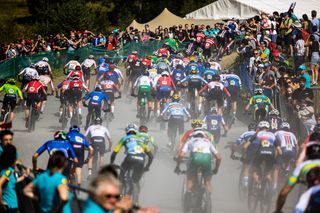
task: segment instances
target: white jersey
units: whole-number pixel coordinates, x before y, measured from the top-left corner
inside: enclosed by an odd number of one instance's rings
[[[48,67],[48,70],[51,74],[51,68],[49,63],[45,61],[42,61],[42,60],[38,62],[34,65],[37,67]]]
[[[33,68],[28,67],[24,69],[18,74],[21,75],[26,76],[31,78],[38,77],[39,75],[37,70]]]
[[[49,83],[51,86],[51,88],[54,88],[52,81],[50,77],[51,76],[45,75],[41,75],[39,78],[41,79],[39,80],[41,84],[45,87],[48,87]]]
[[[68,70],[70,72],[73,70],[75,70],[76,66],[81,66],[79,62],[75,60],[70,60],[65,66]]]
[[[215,62],[208,62],[210,63],[210,67],[211,69],[220,71],[221,69],[221,65],[219,63]]]
[[[224,89],[224,85],[220,82],[213,81],[209,83],[208,86],[209,90],[211,90],[215,88],[219,88],[222,92]]]
[[[93,65],[96,69],[97,66],[96,63],[94,59],[86,59],[82,62],[81,66],[83,66],[87,68],[91,68]]]
[[[94,137],[107,137],[108,139],[112,138],[110,136],[110,134],[107,128],[101,125],[91,125],[87,130],[85,134],[85,136],[88,136],[90,133],[91,138]]]
[[[185,144],[182,150],[185,154],[186,153],[189,151],[193,153],[195,152],[197,153],[212,154],[217,155],[218,153],[217,149],[214,146],[211,141],[205,138],[190,138]]]
[[[121,79],[124,79],[123,75],[120,69],[116,68],[113,70],[118,74]]]
[[[174,68],[178,65],[182,65],[183,67],[183,60],[182,60],[178,58],[175,58],[171,60],[170,66]]]
[[[276,132],[274,134],[277,140],[280,144],[281,145],[279,146],[287,151],[293,151],[298,146],[298,142],[296,136],[291,132],[280,130]]]
[[[310,204],[310,202],[313,196],[316,200],[319,195],[320,191],[320,185],[315,185],[307,190],[307,191],[302,194],[299,200],[294,209],[294,212],[305,212]]]
[[[140,76],[136,81],[134,85],[135,89],[137,87],[144,86],[148,86],[152,87],[153,84],[152,83],[151,79],[147,76]]]

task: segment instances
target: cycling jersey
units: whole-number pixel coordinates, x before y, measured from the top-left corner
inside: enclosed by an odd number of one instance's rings
[[[299,180],[301,180],[305,181],[306,179],[307,174],[313,169],[315,168],[319,168],[320,166],[320,160],[318,159],[314,159],[316,160],[307,160],[301,163],[294,169],[292,174],[291,175],[288,180],[288,185],[293,186],[298,183]],[[312,187],[312,183],[308,183],[308,187]]]
[[[107,128],[101,125],[91,125],[87,130],[85,134],[86,137],[87,135],[88,137],[89,133],[91,138],[96,137],[103,137],[103,138],[107,137],[109,139],[111,138],[110,134]]]
[[[88,142],[83,134],[73,131],[67,133],[67,137],[71,144],[72,146],[73,144],[73,148],[88,148],[90,146],[89,142]]]
[[[251,98],[249,102],[249,105],[254,107],[254,110],[260,109],[264,109],[268,110],[271,104],[271,102],[269,98],[267,96],[263,95],[256,95],[252,97]]]
[[[107,72],[102,75],[109,75],[111,80],[117,84],[118,84],[119,80],[119,76],[117,72],[113,70],[108,70]]]
[[[139,60],[138,59],[138,57],[136,55],[132,54],[130,54],[127,58],[127,62],[131,62]]]
[[[158,79],[156,86],[157,86],[157,88],[163,87],[161,86],[171,87],[175,89],[175,85],[172,79],[170,78],[172,77],[162,76]]]
[[[176,69],[175,68],[171,74],[172,79],[175,84],[180,81],[186,77],[185,72],[182,70]]]
[[[43,144],[36,152],[39,155],[41,155],[46,149],[51,157],[53,153],[58,150],[63,152],[67,158],[71,157],[72,158],[76,158],[76,157],[75,153],[69,141],[65,140],[50,140]]]
[[[20,89],[15,85],[12,85],[7,83],[5,84],[4,85],[0,87],[0,92],[4,90],[6,95],[15,96],[15,97],[19,96],[20,99],[23,99],[23,97]]]
[[[282,130],[278,130],[280,131],[275,132],[276,139],[279,141],[280,145],[280,146],[284,152],[293,151],[297,148],[298,144],[298,142],[296,136],[291,132],[286,131]]]
[[[109,97],[106,94],[106,93],[99,91],[93,91],[91,92],[84,97],[85,100],[89,100],[89,104],[92,105],[99,106],[99,108],[104,100],[106,101],[109,101]]]
[[[111,80],[103,80],[100,82],[100,86],[101,85],[104,92],[109,93],[114,93],[117,88],[116,84]]]
[[[214,90],[219,91],[223,92],[223,91],[229,96],[230,96],[229,92],[226,88],[221,82],[213,81],[211,82],[210,82],[203,87],[200,92],[201,94],[201,92],[206,90],[207,88],[209,91]]]
[[[19,73],[19,75],[23,75],[24,80],[30,81],[31,80],[39,76],[38,72],[37,70],[33,68],[28,67],[24,69]]]
[[[187,82],[190,83],[198,83],[198,82],[203,84],[207,84],[208,82],[201,77],[200,75],[196,74],[191,74],[187,76],[182,80],[181,79],[181,83]]]
[[[70,60],[65,66],[68,70],[68,73],[72,71],[73,70],[75,70],[76,66],[81,66],[81,65],[78,61],[74,60]]]
[[[193,137],[194,129],[192,128],[193,129],[189,129],[182,137],[180,142],[182,143],[180,144],[185,144],[187,140]],[[207,136],[205,137],[211,141],[215,140],[214,139],[214,136],[212,134],[207,131],[205,131],[206,135]]]
[[[45,94],[45,90],[43,86],[40,82],[36,80],[33,80],[27,84],[26,88],[25,88],[28,94],[38,94],[41,89]]]
[[[211,141],[205,138],[190,138],[185,144],[182,150],[185,154],[186,153],[189,151],[192,153],[213,154],[215,155],[219,153],[218,152],[214,146],[211,142]]]
[[[282,121],[280,117],[268,116],[266,120],[270,123],[270,131],[272,132],[276,132],[279,128],[282,122]]]
[[[234,86],[235,87],[241,87],[241,81],[240,77],[234,74],[226,74],[224,78],[225,80],[225,85],[227,88],[230,87]]]
[[[39,75],[47,75],[51,74],[51,68],[48,62],[44,61],[40,61],[35,64],[35,65],[37,72],[38,70]]]
[[[293,211],[294,212],[302,213],[307,212],[318,212],[320,208],[320,185],[316,185],[307,190],[305,193],[303,193]]]
[[[67,91],[65,90],[69,89],[69,87],[70,81],[66,79],[67,80],[65,80],[58,84],[57,88],[62,90],[62,92]]]
[[[190,117],[190,115],[186,108],[183,104],[176,102],[172,102],[167,104],[161,113],[166,115],[170,118],[184,118],[185,116]]]
[[[209,82],[210,81],[211,81],[213,76],[216,75],[220,74],[219,73],[219,71],[214,69],[206,69],[202,75],[205,80]]]
[[[150,151],[149,147],[145,144],[142,138],[136,135],[128,135],[124,137],[120,139],[120,140],[114,149],[114,152],[117,153],[120,151],[123,146],[125,147],[126,151],[127,154],[136,155],[145,154],[143,153],[150,152]]]
[[[82,71],[80,70],[73,70],[68,74],[68,78],[76,76],[79,76],[79,79],[84,82],[84,76]]]
[[[252,137],[251,136],[250,142],[253,142],[251,143],[261,145],[261,147],[267,147],[265,148],[274,147],[276,144],[276,139],[275,135],[271,132],[267,131],[260,131],[257,133]]]
[[[243,133],[235,142],[236,145],[241,145],[243,143],[248,141],[256,132],[254,131],[247,131]]]
[[[147,133],[144,132],[140,132],[136,135],[139,137],[141,137],[146,145],[150,145],[150,143],[153,147],[157,147],[157,146],[155,142],[153,137]]]
[[[219,63],[215,62],[209,62],[211,66],[209,67],[214,70],[219,70],[217,71],[221,70],[221,67]]]
[[[52,81],[50,77],[51,76],[45,75],[41,75],[39,80],[42,85],[46,88],[47,88],[50,83],[51,88],[54,88],[53,82]]]
[[[206,128],[209,132],[214,133],[220,133],[221,129],[221,125],[225,125],[225,122],[222,116],[220,115],[206,115],[203,120],[206,125],[207,128]],[[215,136],[216,138],[216,135],[214,134]]]
[[[78,90],[82,90],[83,88],[87,89],[86,85],[84,85],[83,81],[79,80],[72,80],[71,82],[70,80],[69,87],[72,91],[74,89]]]
[[[194,61],[191,62],[186,66],[184,70],[187,75],[189,75],[192,70],[195,70],[200,71],[199,66],[200,65],[196,62],[192,62]]]
[[[138,78],[137,79],[134,84],[134,88],[139,87],[137,88],[141,87],[146,88],[146,87],[151,89],[152,85],[153,85],[151,79],[147,76],[141,76]]]
[[[100,64],[97,69],[97,77],[99,77],[108,71],[109,65],[105,63],[101,64]]]
[[[96,67],[97,66],[96,63],[94,59],[85,59],[81,65],[81,67],[90,68],[93,66]]]
[[[174,68],[178,65],[183,65],[183,60],[182,60],[178,58],[173,58],[170,63],[170,66]]]

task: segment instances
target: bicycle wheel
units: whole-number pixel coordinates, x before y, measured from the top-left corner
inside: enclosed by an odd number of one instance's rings
[[[32,106],[30,106],[29,109],[28,126],[27,124],[28,132],[30,132],[32,131],[32,124],[33,110]]]
[[[243,170],[242,168],[239,174],[238,185],[238,193],[240,201],[244,201],[245,200],[248,189],[248,187],[245,187],[243,183]]]
[[[269,179],[268,178],[264,178],[266,179],[263,181],[261,192],[260,209],[261,213],[266,213],[270,212],[271,203],[272,193],[271,183]]]
[[[203,195],[203,212],[206,213],[212,213],[212,204],[211,193],[210,193],[206,191],[205,191]]]
[[[247,204],[248,204],[248,208],[250,212],[255,212],[257,208],[259,200],[259,193],[257,183],[254,183],[251,179],[249,182]]]
[[[146,102],[145,98],[142,98],[140,101],[139,113],[140,117],[140,125],[144,125],[146,123],[147,119],[146,103],[145,100]]]
[[[62,116],[62,122],[61,120],[62,130],[64,130],[67,126],[68,121],[67,114],[67,108],[68,107],[64,106]]]

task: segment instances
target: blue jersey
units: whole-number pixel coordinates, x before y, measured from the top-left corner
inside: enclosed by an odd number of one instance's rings
[[[97,71],[97,75],[100,76],[108,71],[109,65],[107,64],[101,65],[103,64],[99,65]]]
[[[184,118],[185,116],[190,117],[190,115],[185,106],[180,103],[176,102],[171,102],[166,105],[161,114],[165,114],[168,115],[169,118]]]
[[[89,100],[89,103],[90,105],[101,106],[102,101],[107,100],[105,101],[109,101],[109,98],[106,93],[105,93],[101,91],[93,91],[91,92],[84,97],[85,100]]]
[[[248,141],[256,132],[254,131],[247,131],[243,133],[235,142],[236,145],[240,145],[244,142]]]
[[[276,137],[275,136],[272,132],[266,131],[261,131],[256,134],[257,135],[252,136],[250,140],[252,143],[253,144],[257,144],[263,146],[261,147],[266,147],[275,146],[276,141]]]
[[[181,83],[188,82],[188,83],[191,82],[201,82],[203,84],[207,84],[208,82],[203,78],[199,75],[197,74],[191,74],[185,77],[185,78],[181,80]]]
[[[72,132],[67,133],[67,137],[71,144],[74,148],[88,148],[90,145],[85,136],[82,134],[75,131],[70,131]]]
[[[171,75],[171,77],[175,84],[176,86],[177,82],[178,82],[185,78],[186,76],[185,72],[182,70],[180,70],[174,69]]]
[[[219,75],[219,71],[214,69],[206,69],[205,71],[201,76],[207,81],[211,81],[212,77],[215,75]]]
[[[228,87],[230,86],[241,87],[241,81],[239,77],[240,76],[238,76],[234,74],[228,74],[224,76],[225,86]]]
[[[5,169],[4,168],[1,172],[0,170],[0,177],[2,177],[4,176],[7,181],[3,186],[2,189],[2,202],[8,206],[10,208],[18,208],[18,200],[15,188],[16,182],[17,182],[13,167],[9,167]]]
[[[199,65],[199,74],[201,77],[206,70],[207,69],[203,66],[205,65]]]
[[[119,77],[118,73],[113,70],[110,70],[105,73],[107,74],[110,76],[110,80],[111,80],[115,83],[117,83],[120,76]]]
[[[199,64],[196,62],[190,62],[185,68],[184,70],[187,75],[189,75],[191,71],[192,70],[196,70],[200,71]]]
[[[39,156],[40,155],[45,151],[47,150],[50,156],[56,151],[58,150],[63,152],[67,158],[71,157],[72,158],[76,158],[76,156],[74,151],[69,141],[65,140],[50,140],[43,144],[36,152]]]
[[[205,122],[207,126],[207,130],[210,132],[220,132],[221,130],[221,125],[225,125],[225,122],[222,116],[220,115],[207,115],[206,117],[205,115],[204,122]]]

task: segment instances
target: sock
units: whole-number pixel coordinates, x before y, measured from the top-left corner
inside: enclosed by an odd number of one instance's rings
[[[59,111],[59,116],[61,117],[63,112]]]
[[[160,114],[160,110],[157,110],[157,116],[161,115]]]
[[[43,112],[45,107],[44,103],[43,105],[42,103],[40,111]]]
[[[111,111],[113,114],[114,110],[114,106],[111,106]]]
[[[82,112],[81,114],[82,111],[81,108],[78,108],[78,112],[81,116]]]
[[[70,112],[70,117],[74,116],[73,115],[73,112]]]

